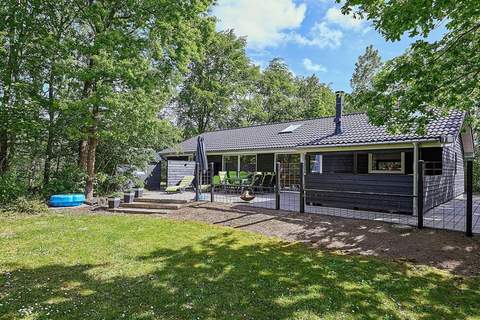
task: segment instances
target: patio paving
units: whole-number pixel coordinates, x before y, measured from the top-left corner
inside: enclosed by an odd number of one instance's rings
[[[434,208],[424,214],[424,227],[459,231],[465,232],[465,210],[466,202],[463,196],[460,196],[455,199]],[[306,205],[305,212],[346,218],[377,221],[415,226],[417,226],[417,216],[370,211]],[[258,194],[254,200],[248,203],[240,199],[238,194],[215,193],[215,202],[243,205],[271,209],[275,209],[275,195],[272,193]],[[280,209],[287,211],[299,212],[299,192],[281,192],[280,201]],[[163,192],[146,192],[144,197],[162,199],[173,199],[190,200],[195,198],[195,192],[186,191],[186,192],[174,194],[167,194]],[[480,235],[480,196],[474,196],[473,211],[473,232]],[[206,194],[208,200],[210,200],[210,194]]]

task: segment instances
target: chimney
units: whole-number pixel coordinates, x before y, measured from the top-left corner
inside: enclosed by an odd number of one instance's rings
[[[336,115],[334,120],[335,124],[335,135],[343,133],[342,122],[342,117],[344,102],[344,91],[337,91],[335,92],[336,98]]]

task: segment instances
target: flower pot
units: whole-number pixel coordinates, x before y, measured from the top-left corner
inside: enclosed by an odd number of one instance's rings
[[[135,197],[138,198],[143,197],[143,194],[144,188],[136,188],[134,189],[135,195]]]
[[[118,208],[120,205],[120,201],[122,200],[118,197],[113,197],[115,198],[108,198],[108,207],[111,209]]]
[[[124,192],[124,202],[127,203],[133,203],[134,201],[135,196],[135,192]]]

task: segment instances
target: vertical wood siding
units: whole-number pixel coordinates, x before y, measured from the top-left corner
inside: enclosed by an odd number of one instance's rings
[[[444,147],[442,153],[442,174],[433,176],[425,176],[424,183],[424,196],[425,202],[424,209],[427,210],[446,202],[456,197],[464,192],[464,168],[463,149],[461,137],[459,135],[453,143]],[[457,159],[455,162],[455,156]]]
[[[184,176],[189,175],[194,176],[195,170],[195,161],[169,160],[168,161],[168,171],[167,182],[168,186],[177,185]]]

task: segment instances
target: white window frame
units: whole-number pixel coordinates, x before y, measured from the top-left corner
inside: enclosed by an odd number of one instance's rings
[[[368,173],[381,174],[405,174],[405,152],[400,152],[401,158],[401,170],[399,171],[392,171],[374,170],[372,169],[373,161],[373,153],[369,153],[368,156]]]
[[[311,154],[310,156],[309,154],[309,158],[308,169],[309,169],[307,173],[310,174],[322,174],[323,172],[323,154]],[[314,156],[316,156],[316,155],[320,156],[320,161],[319,172],[312,172],[310,166],[311,164],[310,157]]]

